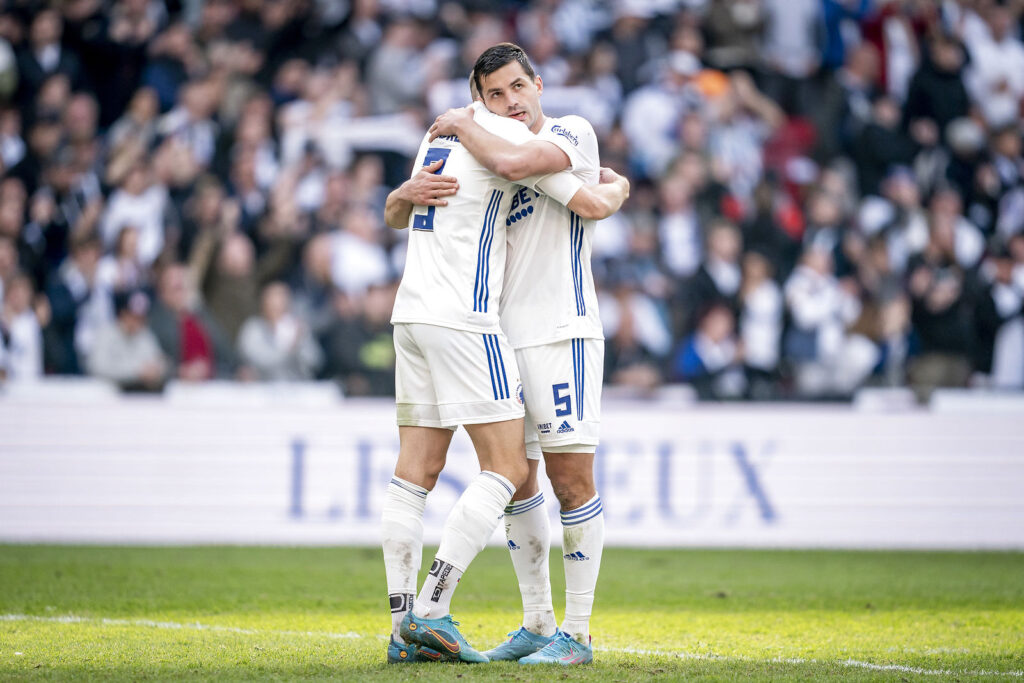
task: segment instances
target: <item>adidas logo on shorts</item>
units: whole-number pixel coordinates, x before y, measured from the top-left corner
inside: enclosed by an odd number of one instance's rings
[[[574,431],[573,427],[569,425],[568,421],[563,421],[563,422],[556,431],[560,434],[572,432]]]
[[[591,559],[580,551],[576,551],[576,552],[568,554],[563,555],[564,559],[575,561],[585,561]]]

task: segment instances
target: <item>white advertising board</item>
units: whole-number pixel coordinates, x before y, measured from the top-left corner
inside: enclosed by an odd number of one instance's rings
[[[596,476],[606,515],[607,541],[613,545],[898,548],[1024,548],[1024,414],[909,411],[886,414],[858,412],[846,407],[786,406],[717,407],[605,402]],[[0,542],[343,544],[376,544],[382,496],[397,454],[397,431],[390,402],[348,401],[306,405],[278,403],[229,407],[186,401],[113,397],[73,403],[0,399]],[[427,543],[437,543],[445,514],[477,467],[468,439],[460,429],[453,443],[447,468],[427,501]],[[546,499],[558,535],[557,505],[548,488]]]

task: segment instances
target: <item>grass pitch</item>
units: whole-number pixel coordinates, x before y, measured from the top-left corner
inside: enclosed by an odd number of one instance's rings
[[[369,548],[256,548],[234,547],[143,548],[0,546],[0,680],[69,679],[194,679],[239,680],[326,678],[342,680],[559,680],[639,681],[653,678],[699,680],[1024,680],[1024,553],[994,553],[653,550],[608,549],[605,553],[593,621],[595,663],[588,667],[531,669],[508,663],[474,666],[453,664],[385,665],[385,634],[390,627],[380,550]],[[458,588],[453,607],[470,642],[485,650],[519,624],[519,596],[507,553],[490,547],[479,556]],[[561,615],[561,558],[552,553],[556,610]]]

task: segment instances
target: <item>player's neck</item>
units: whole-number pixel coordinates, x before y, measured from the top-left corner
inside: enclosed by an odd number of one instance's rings
[[[543,129],[545,122],[547,118],[541,111],[538,116],[530,130],[534,134],[538,134]]]

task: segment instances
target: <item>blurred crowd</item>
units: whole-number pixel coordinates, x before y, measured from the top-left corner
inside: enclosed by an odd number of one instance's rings
[[[545,84],[541,102],[547,115],[581,114],[599,134],[603,162],[631,178],[632,196],[623,211],[598,225],[593,259],[606,335],[606,384],[641,393],[682,381],[708,399],[843,398],[866,385],[911,387],[922,400],[940,385],[1024,389],[1024,152],[1024,53],[1021,0],[244,0],[3,0],[0,17],[0,375],[17,382],[49,374],[88,374],[112,380],[125,389],[158,391],[169,381],[334,379],[348,395],[391,395],[394,357],[389,316],[403,263],[405,236],[383,225],[386,193],[406,178],[422,134],[436,114],[468,102],[467,75],[479,52],[509,39],[525,47]]]

